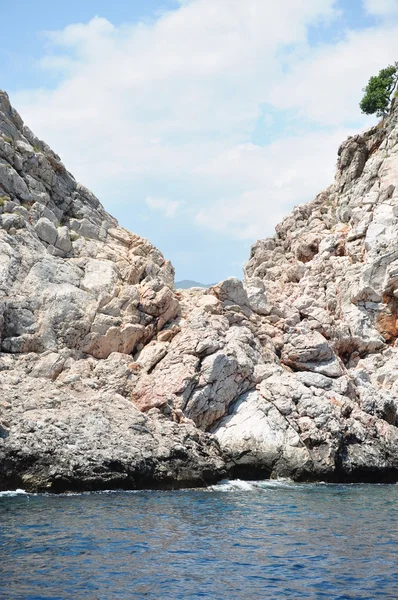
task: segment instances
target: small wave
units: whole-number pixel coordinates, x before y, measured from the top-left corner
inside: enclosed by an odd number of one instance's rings
[[[19,489],[14,490],[0,491],[0,497],[9,497],[21,495],[28,495],[28,494],[25,490]]]
[[[294,487],[301,485],[289,479],[264,480],[260,481],[250,481],[237,479],[235,480],[222,480],[217,484],[209,487],[208,490],[216,492],[251,491],[249,492],[268,489]]]
[[[285,488],[289,488],[308,487],[309,484],[296,482],[291,479],[287,478],[281,478],[279,479],[273,479],[254,482],[257,488],[264,489],[271,489],[275,488],[278,489]]]
[[[137,494],[141,492],[150,492],[154,490],[138,489],[134,490],[114,489],[109,489],[107,490],[96,490],[76,492],[63,492],[56,495],[59,497],[70,497],[81,496],[102,495],[112,495]],[[51,493],[46,495],[53,496],[55,495]]]
[[[223,480],[217,484],[210,487],[209,489],[213,491],[229,492],[230,491],[252,491],[254,488],[254,482],[252,482],[236,479],[238,480]]]

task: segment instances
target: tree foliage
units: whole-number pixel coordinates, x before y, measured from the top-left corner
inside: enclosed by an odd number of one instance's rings
[[[390,104],[390,99],[398,80],[398,65],[397,61],[394,65],[390,65],[384,69],[380,70],[379,74],[370,78],[367,86],[363,90],[365,93],[360,103],[361,111],[366,114],[375,114],[379,117],[384,116],[388,111]]]

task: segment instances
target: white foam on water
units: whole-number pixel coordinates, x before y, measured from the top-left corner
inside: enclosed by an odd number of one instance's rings
[[[227,492],[246,491],[250,492],[271,489],[289,488],[298,486],[298,484],[289,479],[264,480],[260,481],[249,481],[237,479],[238,480],[223,480],[217,484],[206,488],[210,491],[219,492]]]
[[[28,495],[28,494],[25,490],[19,489],[15,490],[0,491],[0,497],[11,497],[21,495]]]
[[[262,489],[269,489],[278,488],[276,489],[285,488],[289,488],[302,486],[308,484],[301,484],[293,481],[293,480],[286,478],[282,478],[280,479],[276,479],[253,482],[257,488]]]
[[[209,487],[208,489],[212,491],[222,492],[239,491],[253,491],[255,488],[255,482],[241,480],[237,479],[238,480],[223,480],[217,484]]]
[[[73,497],[80,496],[103,495],[138,494],[141,492],[150,492],[154,490],[137,489],[135,490],[113,489],[107,490],[96,490],[77,492],[62,492],[57,494],[51,493],[44,494],[53,497]]]

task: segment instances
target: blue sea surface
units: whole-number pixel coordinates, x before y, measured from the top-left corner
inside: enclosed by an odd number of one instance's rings
[[[274,599],[385,600],[398,598],[398,485],[318,485],[271,481],[254,483],[236,481],[218,485],[205,490],[120,492],[54,496],[4,492],[0,494],[0,599],[103,600],[137,598],[163,600],[193,599],[230,600]]]

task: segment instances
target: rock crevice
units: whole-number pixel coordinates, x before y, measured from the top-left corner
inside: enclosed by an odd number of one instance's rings
[[[282,476],[299,480],[366,481],[398,480],[398,358],[396,342],[398,335],[398,111],[393,111],[380,126],[346,140],[340,147],[335,182],[311,202],[297,207],[277,226],[275,237],[257,241],[252,247],[243,282],[233,277],[207,289],[174,290],[174,268],[151,243],[120,227],[90,191],[74,180],[57,155],[25,126],[4,92],[0,96],[0,486],[55,491],[123,487],[166,487],[207,484],[229,474],[241,477]]]

